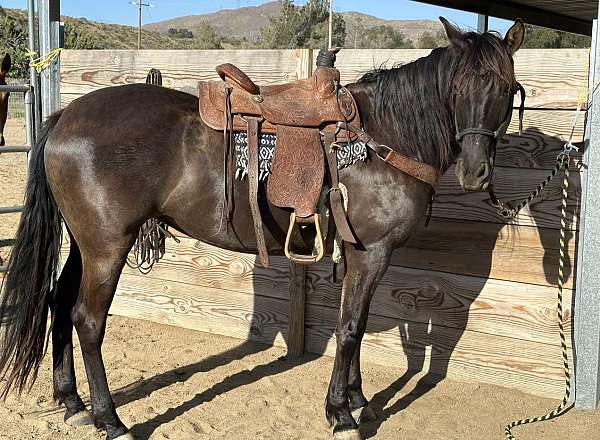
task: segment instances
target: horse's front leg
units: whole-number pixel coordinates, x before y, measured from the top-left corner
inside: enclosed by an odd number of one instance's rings
[[[336,330],[337,350],[332,375],[326,402],[326,415],[331,424],[335,423],[334,430],[334,437],[339,439],[360,440],[360,436],[357,424],[352,415],[350,407],[349,378],[350,366],[356,352],[360,350],[360,344],[366,328],[370,303],[372,296],[379,281],[387,268],[391,251],[389,246],[381,245],[371,246],[366,250],[358,250],[350,245],[346,245],[346,258],[347,270],[342,289],[342,299],[340,316]],[[356,402],[362,406],[366,406],[367,402],[362,395],[364,401]]]
[[[359,424],[371,421],[376,420],[377,416],[374,410],[369,405],[369,403],[362,390],[362,379],[360,367],[360,354],[361,348],[359,343],[356,348],[351,363],[349,373],[348,391],[349,395],[349,404],[352,415],[357,424]]]

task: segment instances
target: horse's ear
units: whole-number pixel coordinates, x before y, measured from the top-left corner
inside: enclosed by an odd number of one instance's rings
[[[504,41],[506,45],[510,51],[513,55],[519,50],[523,43],[525,35],[525,25],[523,21],[519,17],[515,23],[508,31],[505,37]]]
[[[6,75],[10,69],[11,65],[11,58],[9,54],[7,53],[4,57],[1,64],[0,69],[0,75]]]
[[[453,44],[457,46],[461,47],[465,45],[465,40],[462,33],[459,28],[450,23],[448,20],[443,17],[438,17],[444,27],[445,31],[449,41]]]

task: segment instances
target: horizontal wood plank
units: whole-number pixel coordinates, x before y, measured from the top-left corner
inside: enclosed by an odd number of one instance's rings
[[[490,198],[488,192],[467,192],[463,191],[452,167],[442,178],[436,194],[433,206],[433,216],[451,219],[490,222],[503,222],[497,213],[497,209],[490,204]],[[517,204],[527,197],[548,175],[550,171],[543,169],[526,169],[502,167],[496,166],[493,175],[493,184],[496,195],[505,203]],[[556,229],[560,228],[560,212],[562,196],[562,177],[556,177],[546,188],[544,192],[527,207],[512,222],[517,225],[525,225]],[[581,190],[580,173],[575,171],[570,173],[567,206],[567,228],[572,229],[577,229],[577,218],[580,204]]]
[[[555,288],[452,274],[391,266],[378,287],[370,313],[394,319],[426,323],[432,320],[438,325],[453,328],[465,328],[469,331],[551,344],[557,343],[555,317]],[[226,251],[185,238],[179,246],[168,242],[166,255],[144,279],[166,282],[178,282],[187,284],[199,290],[214,289],[223,292],[276,299],[288,302],[289,273],[286,260],[279,261],[275,268],[265,269],[255,263],[255,256]],[[338,309],[341,291],[340,285],[334,285],[331,278],[331,263],[325,262],[308,269],[307,280],[307,303]],[[124,271],[124,276],[139,276],[139,272],[129,268]],[[565,304],[570,304],[571,291],[567,289],[565,295]],[[570,307],[566,307],[567,326],[570,330]]]
[[[565,143],[569,140],[574,122],[575,111],[530,110],[524,112],[523,127],[523,132],[519,135],[519,113],[515,111],[506,136],[499,141],[496,152],[496,166],[502,166],[528,168],[539,168],[550,169],[554,168],[558,153],[562,151]],[[583,152],[585,113],[581,112],[579,116],[573,134],[572,142],[579,147],[581,151],[574,151],[571,155],[573,160],[571,166],[574,170],[580,165]]]
[[[174,50],[166,51],[102,50],[86,51],[68,50],[61,54],[61,93],[81,95],[97,88],[120,84],[143,82],[148,70],[153,67],[161,70],[165,86],[188,91],[195,91],[198,79],[217,79],[213,68],[220,63],[231,62],[248,72],[256,82],[271,83],[284,82],[296,79],[298,73],[306,70],[299,67],[300,59],[306,56],[306,50],[226,50],[212,51],[190,50],[186,51]],[[584,49],[537,49],[518,51],[515,60],[516,77],[525,87],[527,94],[527,106],[531,108],[564,109],[574,109],[577,104],[579,91],[587,86],[588,64],[588,51]],[[429,54],[430,50],[413,49],[387,50],[359,50],[346,49],[339,54],[336,66],[341,72],[342,83],[354,82],[366,72],[375,68],[408,63]],[[317,51],[313,51],[313,56],[316,60]]]
[[[555,345],[559,344],[556,316],[556,288],[450,274],[391,266],[381,281],[371,303],[370,315],[388,318],[396,326],[408,321],[425,325],[433,324],[437,326],[483,334]],[[341,285],[332,283],[330,263],[322,263],[309,267],[307,273],[307,303],[329,307],[339,311]],[[570,312],[572,292],[566,289],[564,294],[565,314],[565,326],[570,336],[571,320]]]
[[[585,49],[522,49],[515,55],[515,71],[517,79],[524,87],[526,91],[526,105],[530,108],[563,109],[576,109],[580,89],[587,87],[589,51]],[[413,49],[377,49],[373,50],[357,49],[344,49],[337,56],[336,67],[340,70],[342,83],[356,82],[365,72],[385,66],[389,68],[395,65],[406,64],[429,54],[431,50]],[[519,96],[516,96],[515,105],[519,105]],[[318,51],[314,51],[313,55],[315,62]]]
[[[287,335],[288,303],[279,299],[250,295],[206,287],[202,287],[171,281],[165,281],[139,275],[124,274],[119,282],[116,295],[109,313],[140,319],[243,339],[250,339],[265,343],[284,346]]]
[[[297,79],[296,74],[303,55],[303,50],[182,50],[146,50],[142,51],[130,50],[64,50],[61,55],[61,93],[69,95],[81,95],[100,88],[117,85],[145,82],[146,75],[151,68],[158,68],[161,72],[164,86],[190,92],[196,94],[198,80],[220,79],[214,70],[217,65],[228,62],[236,65],[242,69],[257,82],[266,84],[287,82]]]
[[[389,365],[418,367],[423,361],[435,374],[443,374],[447,367],[449,377],[469,381],[482,381],[512,387],[533,393],[558,397],[562,388],[560,353],[557,347],[525,341],[443,327],[404,322],[400,329],[398,321],[372,315],[369,321],[368,333],[362,345],[362,359],[367,362]],[[286,303],[276,299],[237,294],[233,292],[202,288],[172,281],[165,282],[139,276],[125,275],[120,282],[111,313],[245,339],[284,346],[287,322]],[[306,344],[309,351],[321,354],[333,355],[335,351],[334,331],[337,315],[336,309],[309,304],[307,311]]]
[[[529,393],[558,398],[562,397],[564,389],[561,351],[559,347],[474,332],[456,330],[437,326],[433,323],[429,325],[417,324],[409,322],[399,323],[383,317],[370,316],[366,333],[362,343],[361,360],[380,364],[428,371],[434,374],[470,382],[483,382],[518,389]],[[335,339],[333,334],[337,321],[336,309],[309,305],[307,309],[306,345],[308,351],[335,356]]]

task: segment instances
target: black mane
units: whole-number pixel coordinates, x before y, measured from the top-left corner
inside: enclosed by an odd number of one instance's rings
[[[380,127],[391,127],[397,141],[395,148],[424,162],[435,166],[442,170],[446,169],[461,148],[455,140],[454,97],[459,94],[465,94],[474,91],[481,82],[474,81],[481,76],[490,76],[489,84],[500,84],[510,93],[516,89],[516,82],[511,54],[497,34],[488,32],[483,34],[473,32],[464,34],[464,45],[462,49],[452,46],[434,49],[430,55],[405,65],[386,69],[375,69],[365,74],[358,83],[372,83],[374,94],[374,118]]]

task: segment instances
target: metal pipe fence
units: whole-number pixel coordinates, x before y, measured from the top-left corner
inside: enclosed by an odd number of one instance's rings
[[[22,109],[22,115],[25,119],[26,127],[26,145],[11,145],[0,147],[0,153],[27,153],[28,155],[33,147],[35,138],[34,129],[33,113],[34,107],[34,95],[32,87],[28,84],[18,83],[12,83],[7,85],[0,85],[0,92],[11,92],[9,99],[9,118],[10,116],[10,108],[18,110],[20,104]],[[23,211],[23,206],[0,206],[0,214],[19,213]],[[7,266],[0,266],[0,272],[6,272]]]
[[[15,95],[10,97],[9,101],[8,110],[8,119],[21,119],[25,117],[25,104],[24,95],[20,93],[15,93]],[[26,79],[12,78],[7,78],[7,82],[9,86],[24,86],[28,87]]]

